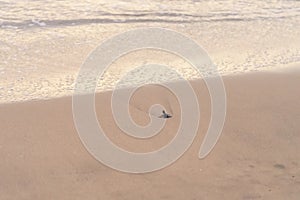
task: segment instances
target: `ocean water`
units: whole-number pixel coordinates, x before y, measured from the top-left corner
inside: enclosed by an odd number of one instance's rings
[[[256,0],[252,1],[240,0],[150,0],[91,0],[80,2],[74,0],[64,1],[36,0],[18,0],[14,1],[2,0],[0,4],[0,103],[59,97],[72,94],[76,76],[82,64],[91,51],[104,41],[114,35],[134,28],[153,27],[159,27],[173,29],[193,39],[206,50],[222,75],[244,73],[287,66],[291,64],[300,62],[300,1],[294,0]],[[183,77],[191,79],[200,77],[186,61],[171,54],[148,50],[135,52],[115,62],[100,80],[98,90],[108,90],[113,88],[117,82],[123,75],[134,67],[147,63],[158,63],[172,66],[181,73]],[[127,84],[144,83],[166,81],[162,75],[155,77],[155,72],[144,72],[145,76],[139,75]],[[212,73],[208,71],[201,76],[208,76]],[[149,73],[154,78],[149,80]]]

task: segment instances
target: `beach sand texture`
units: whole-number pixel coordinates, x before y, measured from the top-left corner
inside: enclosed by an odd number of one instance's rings
[[[226,0],[92,0],[84,1],[0,0],[0,200],[30,200],[34,199],[83,200],[214,200],[300,200],[300,39],[299,35],[300,1],[296,0],[281,1],[273,0],[236,1]],[[114,170],[97,161],[85,148],[75,128],[72,110],[72,95],[78,78],[83,78],[85,91],[93,88],[93,77],[77,75],[90,53],[106,41],[119,34],[132,30],[150,28],[165,28],[179,33],[194,41],[205,50],[216,68],[200,64],[194,66],[204,68],[200,75],[191,65],[191,60],[161,49],[146,48],[124,54],[113,62],[102,76],[98,76],[95,105],[99,122],[106,134],[114,144],[131,152],[148,152],[157,150],[167,144],[175,137],[181,121],[181,109],[175,95],[162,86],[150,84],[170,82],[180,89],[179,75],[191,82],[199,102],[201,116],[197,135],[190,148],[173,164],[156,172],[141,174],[129,174]],[[127,135],[117,126],[111,111],[111,94],[116,85],[123,77],[128,78],[120,85],[122,89],[143,84],[133,95],[129,105],[130,114],[138,125],[148,125],[149,113],[158,117],[162,110],[150,112],[149,108],[154,104],[161,104],[173,118],[163,119],[167,122],[160,133],[148,139],[138,139]],[[199,150],[209,126],[211,115],[211,104],[208,90],[202,78],[209,78],[217,73],[223,77],[227,96],[227,114],[222,134],[212,152],[202,160],[198,158]],[[201,56],[181,42],[170,42],[185,50],[194,58]],[[120,42],[100,52],[107,52],[129,46]],[[164,69],[160,65],[168,66],[179,74]],[[158,34],[158,39],[168,46],[166,41]],[[120,98],[118,104],[126,104]],[[136,38],[127,41],[136,43]],[[105,66],[97,61],[99,67]],[[131,76],[124,76],[130,72]]]
[[[65,199],[105,199],[109,200],[168,199],[176,200],[189,199],[281,199],[298,200],[300,196],[300,97],[299,89],[300,80],[300,71],[286,73],[266,72],[257,72],[248,74],[223,77],[227,94],[227,115],[225,125],[220,139],[212,152],[203,160],[198,160],[198,152],[209,123],[210,115],[210,102],[207,90],[202,80],[191,81],[200,102],[201,118],[198,134],[191,147],[179,160],[170,166],[157,172],[144,174],[126,174],[111,169],[96,161],[85,149],[78,136],[73,122],[71,97],[66,97],[55,99],[6,104],[0,104],[0,163],[0,199]],[[148,122],[148,107],[154,103],[161,103],[168,111],[172,111],[173,118],[168,119],[165,127],[160,134],[148,140],[142,140],[134,139],[122,133],[113,120],[110,108],[110,92],[97,93],[96,104],[98,118],[109,138],[119,146],[131,151],[144,152],[154,150],[166,144],[176,133],[180,119],[180,110],[176,97],[162,87],[155,85],[143,86],[136,92],[131,101],[130,111],[134,120],[139,124],[144,125]]]

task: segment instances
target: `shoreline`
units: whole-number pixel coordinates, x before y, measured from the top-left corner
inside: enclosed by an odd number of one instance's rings
[[[274,68],[270,68],[258,71],[243,72],[232,74],[219,75],[223,78],[235,76],[241,76],[264,73],[283,73],[298,72],[300,69],[300,63],[298,62],[293,62],[295,63],[290,63],[286,65],[281,65],[278,67]],[[46,101],[48,100],[64,98],[69,98],[73,96],[71,95],[65,94],[67,95],[51,97],[47,98],[37,98],[25,100],[2,102],[0,104],[1,105],[15,104],[29,102]],[[106,90],[100,91],[96,91],[95,95],[96,94],[110,92],[114,91],[112,90],[114,89],[108,89]],[[192,82],[199,80],[203,80],[205,78],[199,78],[197,79],[193,79],[187,81]],[[123,89],[127,89],[131,87],[129,85],[128,87],[120,88]],[[179,81],[174,80],[176,81],[168,82],[169,83],[175,83]],[[154,84],[145,84],[148,85],[156,85],[160,83],[156,83]],[[214,78],[212,77],[205,77],[208,78]]]

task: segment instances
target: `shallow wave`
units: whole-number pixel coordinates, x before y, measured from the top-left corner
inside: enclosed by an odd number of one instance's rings
[[[212,15],[210,16],[192,15],[188,14],[168,13],[137,14],[111,14],[107,13],[103,16],[107,16],[104,18],[91,18],[73,19],[51,20],[27,20],[22,22],[6,21],[2,22],[0,27],[3,29],[13,27],[22,29],[38,27],[49,27],[72,26],[76,26],[94,24],[123,24],[134,23],[138,24],[145,23],[170,23],[177,24],[194,23],[209,22],[244,21],[269,20],[276,20],[283,19],[296,18],[300,16],[300,14],[296,14],[287,16],[266,16],[244,17],[240,17],[234,14],[228,14],[224,13],[217,16]],[[17,18],[2,18],[12,20]],[[119,16],[121,18],[115,18]]]
[[[184,0],[169,1],[165,0],[141,1],[137,0],[129,1],[118,0],[104,1],[89,0],[85,2],[78,2],[74,0],[53,2],[48,0],[24,1],[26,0],[12,1],[0,1],[0,24],[2,28],[12,27],[23,28],[29,28],[37,26],[68,26],[92,24],[138,23],[189,23],[204,22],[227,21],[273,20],[287,18],[297,18],[300,14],[300,1],[276,1],[272,0],[238,1],[222,0],[214,1],[210,0],[206,1]]]

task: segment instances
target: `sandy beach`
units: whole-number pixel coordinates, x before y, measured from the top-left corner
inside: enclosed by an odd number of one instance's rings
[[[300,79],[300,72],[294,70],[283,72],[259,72],[223,77],[227,95],[227,114],[224,128],[221,137],[212,152],[203,160],[198,160],[198,152],[210,119],[210,99],[205,85],[202,80],[191,81],[200,103],[201,119],[197,136],[189,150],[176,162],[170,166],[157,172],[144,174],[127,174],[110,169],[94,159],[86,150],[80,140],[75,128],[72,116],[72,101],[71,97],[6,104],[0,104],[0,156],[1,160],[0,169],[0,199],[6,200],[19,199],[90,199],[124,200],[155,199],[177,200],[188,199],[242,199],[246,200],[255,199],[282,199],[297,200],[300,196],[300,95],[299,91]],[[174,136],[180,119],[180,110],[175,97],[163,88],[155,85],[142,87],[132,98],[130,111],[134,120],[139,124],[144,125],[148,122],[148,108],[154,103],[160,103],[168,109],[172,109],[173,118],[168,119],[165,127],[160,134],[148,140],[138,140],[127,136],[119,130],[113,120],[110,108],[110,102],[111,92],[99,93],[96,98],[96,107],[99,121],[103,126],[111,140],[116,144],[130,151],[143,152],[154,150],[162,146]]]
[[[0,0],[0,200],[30,200],[34,199],[55,200],[208,200],[300,200],[300,39],[299,35],[300,1],[242,0],[175,0],[89,0],[85,1],[69,0],[54,1],[36,0]],[[95,93],[95,105],[78,103],[75,107],[72,95]],[[127,103],[122,97],[112,98],[113,91],[128,91],[136,86],[140,86]],[[140,127],[149,125],[153,121],[164,125],[157,135]],[[199,159],[203,152],[205,141],[210,141],[212,151],[203,159]],[[107,137],[99,134],[93,125],[99,123]],[[108,165],[95,159],[95,155],[112,162]],[[125,114],[129,113],[135,123],[140,126],[133,127]],[[108,138],[119,148],[109,149],[109,142],[103,143]],[[168,84],[177,90],[170,91],[160,84]],[[161,117],[163,109],[172,117],[168,118]],[[110,108],[115,99],[117,113]],[[225,91],[221,80],[214,84],[218,77],[223,77]],[[214,116],[221,117],[221,123],[217,124]],[[81,122],[85,124],[84,129],[77,128]],[[164,107],[152,109],[157,103]],[[120,148],[127,151],[119,156]],[[122,166],[121,171],[115,170],[117,166]],[[86,149],[87,140],[92,144]],[[121,105],[129,105],[123,111]],[[97,118],[93,115],[95,106]],[[174,153],[185,153],[177,160],[180,155]],[[208,78],[210,84],[204,84]],[[124,126],[130,133],[125,133]],[[222,128],[225,112],[226,118]],[[118,125],[121,120],[123,127]]]

